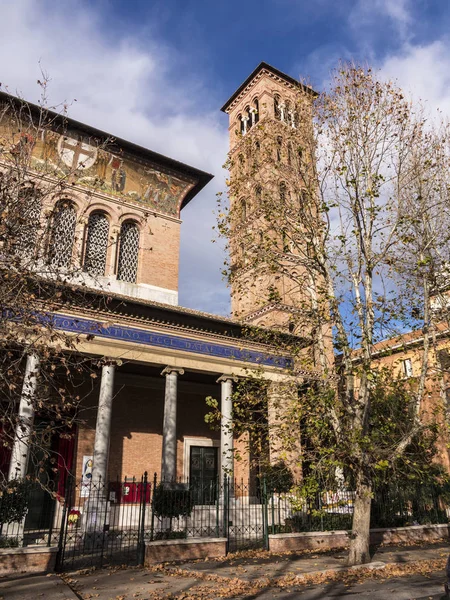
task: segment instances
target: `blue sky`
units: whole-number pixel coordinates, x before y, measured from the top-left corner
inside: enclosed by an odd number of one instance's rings
[[[40,75],[39,62],[51,79],[49,89],[50,103],[73,102],[68,113],[73,117],[213,173],[215,178],[183,212],[181,247],[180,305],[227,315],[229,308],[229,293],[220,273],[225,258],[219,244],[212,244],[216,193],[224,188],[225,173],[222,168],[227,153],[227,119],[219,108],[262,59],[294,77],[307,78],[317,90],[326,86],[330,71],[341,58],[368,63],[381,70],[383,76],[393,78],[416,98],[426,99],[431,112],[439,107],[450,117],[450,0],[248,0],[244,2],[231,0],[89,0],[51,2],[47,0],[0,0],[0,81],[14,94],[17,90],[30,100],[37,100],[39,92],[35,82]]]

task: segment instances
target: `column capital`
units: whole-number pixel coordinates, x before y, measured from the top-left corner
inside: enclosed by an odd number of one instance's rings
[[[183,375],[184,373],[184,369],[180,367],[166,366],[161,373],[161,375],[168,375],[174,372],[178,374],[179,375]]]
[[[102,367],[118,367],[122,366],[123,362],[121,359],[112,358],[108,357],[104,357],[100,365]]]
[[[238,381],[238,377],[233,375],[222,374],[216,381],[216,383],[220,383],[228,381],[232,381],[236,383]]]

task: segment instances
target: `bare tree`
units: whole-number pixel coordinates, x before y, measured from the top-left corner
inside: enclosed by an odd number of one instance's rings
[[[295,358],[293,374],[299,383],[308,371],[315,382],[300,402],[295,397],[296,410],[282,412],[296,415],[316,431],[311,453],[316,459],[315,473],[342,469],[355,494],[353,524],[349,555],[350,565],[369,561],[370,508],[376,469],[392,467],[426,429],[419,416],[430,370],[430,309],[431,261],[436,270],[447,248],[447,235],[431,235],[431,214],[444,220],[439,231],[449,230],[447,212],[439,209],[444,201],[444,169],[448,169],[443,137],[432,133],[421,112],[410,103],[393,83],[380,81],[371,69],[341,64],[328,91],[316,97],[299,85],[292,123],[281,129],[279,123],[264,119],[243,138],[239,149],[231,159],[230,210],[222,208],[218,231],[230,240],[231,267],[228,273],[238,308],[254,289],[263,306],[270,302],[290,319],[271,323],[298,336],[289,342],[281,336],[277,345]],[[382,444],[375,428],[380,426],[380,390],[385,389],[385,402],[393,401],[396,375],[392,368],[389,377],[374,362],[374,345],[381,339],[425,326],[421,349],[421,373],[416,387],[400,384],[408,399],[402,427],[387,427],[388,437]],[[243,226],[241,199],[255,180],[258,191]],[[287,427],[279,427],[276,435],[282,436]],[[412,310],[418,302],[420,317]],[[307,460],[305,447],[299,460]],[[259,335],[266,336],[265,328],[259,328]]]
[[[1,402],[0,433],[1,455],[12,456],[10,470],[4,464],[2,486],[11,478],[24,476],[23,455],[30,450],[30,459],[34,464],[33,475],[45,486],[59,469],[64,477],[65,466],[51,448],[49,441],[52,436],[69,439],[74,435],[76,425],[82,421],[82,395],[88,393],[80,384],[86,377],[92,381],[96,376],[94,362],[76,352],[78,336],[66,334],[55,326],[53,315],[66,303],[82,309],[88,302],[83,284],[85,275],[79,259],[83,226],[83,213],[90,204],[92,192],[76,185],[84,163],[77,162],[72,166],[63,161],[63,153],[54,151],[59,140],[64,140],[67,129],[66,105],[58,111],[47,109],[47,78],[41,81],[42,97],[38,107],[4,93],[0,99],[0,384]],[[75,189],[81,210],[76,213],[72,200]],[[88,140],[100,150],[105,140]],[[92,191],[102,182],[91,182]]]

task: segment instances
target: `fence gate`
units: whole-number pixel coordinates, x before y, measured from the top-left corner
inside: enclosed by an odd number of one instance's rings
[[[110,564],[141,564],[143,560],[146,511],[151,492],[146,473],[140,481],[135,479],[105,485],[101,483],[78,484],[70,483],[66,495],[61,525],[57,561],[57,570],[67,570],[85,568],[93,566],[100,567]]]
[[[268,513],[267,496],[264,489],[258,490],[253,484],[243,482],[239,483],[225,478],[223,486],[223,503],[224,535],[227,539],[227,551],[232,552],[245,549],[268,548]]]

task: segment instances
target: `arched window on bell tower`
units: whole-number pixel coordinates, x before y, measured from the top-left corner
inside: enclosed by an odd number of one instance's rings
[[[238,115],[239,133],[242,135],[244,135],[244,122],[241,114]]]
[[[277,139],[277,146],[276,150],[277,158],[277,162],[281,162],[282,158],[282,150],[283,140],[281,136],[278,136]]]
[[[247,201],[244,199],[246,198],[241,198],[240,205],[240,209],[241,215],[240,213],[241,221],[244,222],[247,218]]]
[[[84,270],[91,274],[101,276],[105,275],[106,262],[109,234],[109,223],[108,218],[104,212],[96,211],[89,216],[87,230],[86,247],[83,266]]]
[[[255,98],[253,102],[254,110],[255,110],[254,115],[255,118],[254,119],[255,124],[259,122],[259,103],[258,98]]]
[[[120,280],[132,283],[136,283],[138,266],[139,242],[139,230],[136,222],[129,220],[123,223],[121,227],[119,241],[119,253],[117,275],[117,279]]]
[[[75,238],[75,231],[77,216],[75,206],[69,199],[63,199],[56,203],[53,213],[52,225],[49,249],[49,261],[50,265],[60,268],[68,268],[72,262],[73,250]]]
[[[250,130],[253,125],[253,118],[251,110],[249,105],[247,105],[245,109],[244,115],[247,119],[245,127],[245,131],[246,133]]]
[[[274,97],[274,115],[277,120],[281,120],[280,102],[281,102],[280,96],[277,94],[275,94]]]

